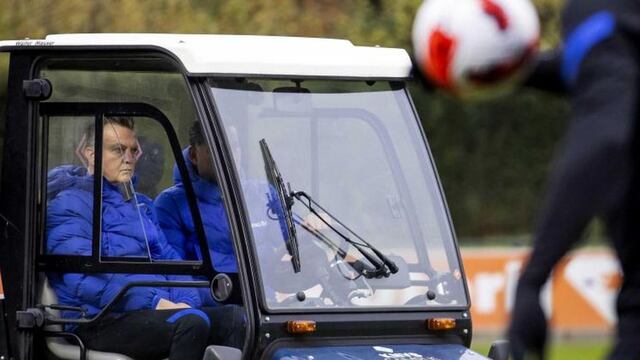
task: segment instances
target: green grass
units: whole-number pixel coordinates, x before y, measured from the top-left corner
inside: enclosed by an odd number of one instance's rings
[[[557,340],[552,342],[551,346],[548,350],[548,360],[599,360],[604,359],[610,349],[610,345],[608,341],[598,340],[582,340],[560,341]],[[491,344],[486,342],[474,342],[471,347],[472,350],[486,356],[487,355]]]

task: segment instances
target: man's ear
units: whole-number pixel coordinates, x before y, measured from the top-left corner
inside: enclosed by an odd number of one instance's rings
[[[192,145],[190,145],[188,151],[188,155],[189,159],[194,166],[197,165],[197,158],[196,147]]]
[[[93,168],[95,161],[96,152],[93,146],[87,146],[83,149],[82,150],[82,154],[87,161],[87,165]]]
[[[95,150],[93,146],[86,146],[82,151],[82,153],[87,163],[86,165],[88,169],[89,173],[93,173],[95,165]]]

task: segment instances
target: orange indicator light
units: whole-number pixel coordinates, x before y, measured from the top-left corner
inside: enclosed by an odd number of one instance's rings
[[[312,333],[316,331],[316,322],[307,320],[293,320],[287,322],[287,330],[290,334],[295,335],[300,335],[305,334]]]
[[[427,328],[430,330],[447,330],[454,329],[456,326],[456,320],[452,318],[430,318],[432,319],[427,319]]]

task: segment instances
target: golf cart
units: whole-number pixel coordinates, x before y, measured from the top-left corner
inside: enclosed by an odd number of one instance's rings
[[[119,301],[135,287],[190,287],[208,290],[217,302],[241,304],[246,314],[246,339],[241,352],[218,346],[208,347],[203,359],[487,359],[469,349],[472,337],[469,297],[461,260],[445,199],[421,125],[407,90],[412,64],[405,50],[356,46],[344,40],[249,36],[130,34],[75,34],[47,36],[44,40],[1,41],[0,50],[11,53],[0,194],[3,238],[0,242],[0,267],[5,294],[0,340],[3,359],[130,359],[124,355],[90,350],[68,327],[88,325],[117,310]],[[186,211],[194,226],[199,256],[169,261],[145,257],[110,257],[101,244],[102,228],[111,225],[102,218],[103,181],[92,182],[92,214],[84,214],[92,225],[87,255],[74,255],[50,249],[49,205],[57,194],[51,189],[66,185],[52,181],[51,173],[62,167],[86,168],[86,144],[103,144],[103,120],[110,115],[133,118],[139,147],[134,180],[122,189],[139,208],[137,193],[155,199],[180,178],[187,194]],[[237,262],[237,272],[225,271],[209,253],[207,239],[207,213],[200,209],[184,152],[189,145],[189,131],[195,121],[202,125]],[[48,281],[53,274],[149,274],[190,275],[191,281],[128,283],[93,317],[59,302]],[[489,356],[494,359],[506,359],[505,343],[496,343]],[[93,172],[105,174],[98,150]],[[95,126],[95,134],[87,139],[85,128]],[[78,312],[72,319],[60,315],[66,311]]]

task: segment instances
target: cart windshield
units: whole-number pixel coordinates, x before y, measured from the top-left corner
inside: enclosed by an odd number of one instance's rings
[[[269,309],[309,307],[446,307],[467,305],[459,260],[444,200],[432,162],[403,82],[376,81],[211,79],[208,83],[231,150],[243,192],[244,204],[251,223],[253,256],[259,267],[264,302]]]

